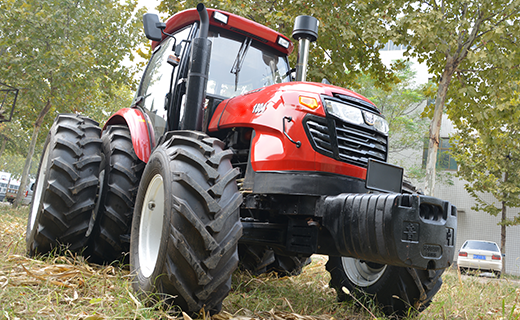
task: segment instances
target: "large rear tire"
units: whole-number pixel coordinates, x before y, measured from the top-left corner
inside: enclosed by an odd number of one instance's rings
[[[168,134],[154,151],[144,171],[137,196],[132,226],[130,255],[131,271],[134,275],[133,288],[142,296],[172,304],[187,312],[196,313],[202,308],[213,313],[220,312],[222,302],[230,290],[232,274],[238,263],[237,244],[242,232],[242,226],[239,220],[239,207],[242,201],[242,196],[237,190],[235,179],[239,172],[231,167],[230,158],[233,152],[223,150],[223,143],[200,133],[181,131]]]
[[[69,114],[61,114],[54,121],[46,140],[38,171],[35,190],[30,210],[27,227],[26,241],[28,254],[32,256],[47,253],[60,245],[68,246],[69,250],[81,253],[87,245],[88,238],[86,234],[89,226],[90,219],[95,207],[98,188],[98,177],[102,160],[100,133],[101,129],[97,122],[79,115]]]
[[[326,267],[331,276],[330,286],[336,290],[339,301],[347,301],[352,299],[348,292],[362,302],[373,300],[382,307],[383,312],[388,315],[404,316],[417,311],[421,311],[428,307],[433,297],[439,290],[442,284],[441,276],[444,270],[424,270],[371,263],[348,257],[330,257]],[[343,288],[347,289],[346,293]]]
[[[111,125],[103,133],[102,139],[105,158],[105,166],[102,172],[103,182],[99,208],[95,218],[90,247],[90,261],[97,263],[110,263],[114,261],[123,260],[129,251],[130,243],[130,231],[135,201],[140,180],[145,164],[135,154],[129,129],[123,125]]]

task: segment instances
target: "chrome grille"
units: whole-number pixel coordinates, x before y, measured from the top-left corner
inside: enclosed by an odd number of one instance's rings
[[[358,126],[336,119],[334,121],[336,125],[335,132],[330,132],[326,119],[324,118],[312,116],[307,118],[305,122],[308,134],[314,149],[320,153],[335,158],[340,161],[367,168],[369,159],[373,159],[382,161],[386,161],[387,147],[387,137],[368,126]]]
[[[321,122],[317,119],[315,119],[319,121],[314,121],[310,120],[306,122],[308,131],[313,140],[316,151],[328,153],[333,154],[333,147],[331,143],[331,139],[326,121]]]
[[[369,159],[373,159],[382,161],[386,161],[387,139],[376,131],[346,123],[340,123],[340,121],[336,121],[337,126],[336,131],[340,158],[345,161],[363,167],[367,167]]]

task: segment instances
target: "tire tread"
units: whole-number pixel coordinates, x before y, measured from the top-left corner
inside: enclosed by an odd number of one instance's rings
[[[30,255],[45,254],[62,245],[68,246],[71,251],[81,253],[84,249],[88,238],[86,234],[89,219],[92,213],[92,207],[78,207],[86,203],[93,202],[97,195],[97,177],[102,159],[101,154],[101,141],[100,137],[101,129],[95,121],[79,115],[71,114],[61,114],[56,117],[47,137],[44,149],[48,154],[43,156],[39,166],[38,177],[43,177],[45,181],[36,181],[37,189],[41,191],[39,204],[33,201],[27,229],[27,250]],[[47,175],[39,175],[44,169]],[[44,158],[48,158],[47,163],[43,163]],[[34,218],[34,225],[29,224]]]

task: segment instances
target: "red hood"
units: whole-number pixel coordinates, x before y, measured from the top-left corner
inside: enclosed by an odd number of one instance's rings
[[[363,96],[350,90],[335,86],[320,83],[306,82],[289,82],[256,89],[239,96],[225,100],[218,106],[214,113],[209,126],[209,130],[212,131],[227,127],[238,127],[242,126],[249,127],[253,124],[261,122],[259,118],[263,113],[271,113],[270,110],[276,110],[281,106],[289,107],[297,110],[322,116],[326,116],[322,103],[321,97],[342,95],[354,98],[369,104],[376,110],[377,108],[372,102]],[[313,98],[318,102],[318,107],[312,110],[301,105],[298,98],[302,96]]]

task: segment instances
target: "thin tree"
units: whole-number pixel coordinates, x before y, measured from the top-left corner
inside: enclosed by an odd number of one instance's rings
[[[507,67],[501,62],[508,57],[509,52],[516,50],[518,35],[518,24],[520,17],[520,1],[516,0],[482,1],[433,0],[429,1],[398,1],[393,4],[402,7],[398,16],[381,17],[387,21],[389,27],[394,33],[392,37],[396,43],[407,45],[406,56],[418,57],[419,62],[425,62],[438,85],[429,133],[429,142],[426,168],[427,182],[425,193],[432,196],[435,188],[435,175],[437,155],[442,116],[447,101],[460,93],[449,89],[455,74],[459,73],[463,69],[467,72],[472,72],[476,65],[485,60],[492,67],[498,62],[503,67]]]
[[[139,27],[133,13],[136,6],[136,1],[129,1],[125,4],[115,0],[89,1],[52,0],[48,1],[30,0],[26,1],[0,1],[0,73],[5,81],[16,87],[27,88],[20,91],[19,100],[15,115],[24,126],[33,129],[21,181],[20,189],[24,190],[28,176],[28,172],[41,128],[48,126],[51,120],[46,117],[48,113],[54,114],[67,112],[88,114],[93,104],[102,104],[113,96],[113,89],[132,82],[132,70],[121,66],[121,62],[141,40]],[[15,206],[21,201],[21,191],[15,202]]]
[[[477,130],[468,128],[464,131],[460,131],[454,138],[456,145],[453,152],[457,160],[459,167],[458,176],[466,180],[465,189],[475,200],[475,204],[471,209],[485,212],[491,215],[500,217],[501,234],[500,239],[502,253],[506,253],[506,227],[520,223],[520,215],[508,217],[508,208],[520,208],[520,177],[518,173],[520,169],[520,128],[515,124],[510,125],[504,124],[497,128],[494,124],[487,127],[482,127]],[[506,272],[506,265],[504,260],[502,272]],[[494,200],[489,200],[486,194],[492,195]]]

